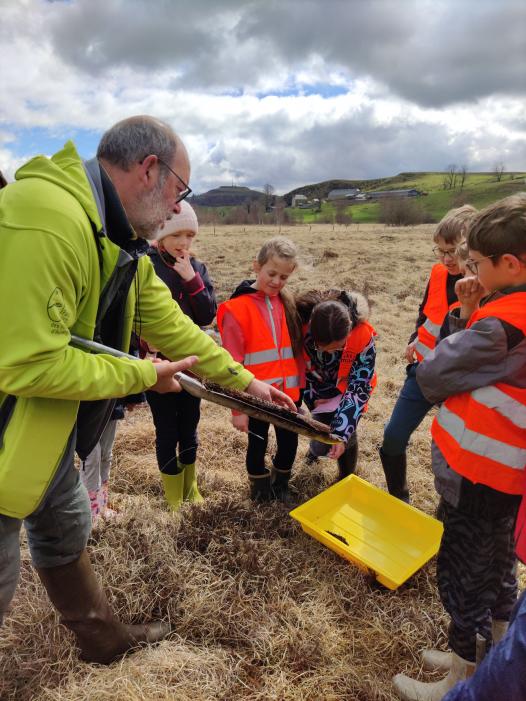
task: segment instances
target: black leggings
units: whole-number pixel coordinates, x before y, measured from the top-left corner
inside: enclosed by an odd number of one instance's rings
[[[162,394],[152,391],[146,391],[146,397],[151,410],[156,431],[156,453],[158,465],[161,472],[167,474],[174,474],[178,473],[177,456],[177,448],[180,462],[184,464],[191,464],[195,462],[198,444],[197,429],[200,417],[200,399],[193,396],[184,390],[179,393],[170,393]]]
[[[246,456],[246,466],[249,474],[264,474],[266,470],[265,463],[265,456],[268,443],[268,435],[270,424],[260,420],[249,417],[248,427],[250,432],[248,435],[248,444]],[[298,445],[298,434],[275,426],[274,428],[276,437],[277,449],[275,456],[273,458],[273,464],[277,469],[286,470],[291,470],[295,459]],[[298,408],[301,404],[301,400],[295,404]]]

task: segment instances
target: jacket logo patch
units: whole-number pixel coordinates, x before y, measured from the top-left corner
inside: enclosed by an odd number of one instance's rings
[[[57,286],[50,295],[47,305],[47,312],[51,321],[60,322],[67,315],[64,308],[64,302],[62,290]]]
[[[47,303],[47,314],[52,323],[52,333],[67,333],[65,326],[67,323],[68,317],[68,313],[66,309],[62,290],[58,287],[56,287],[51,294]]]

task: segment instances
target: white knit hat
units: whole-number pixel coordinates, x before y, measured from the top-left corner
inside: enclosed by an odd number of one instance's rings
[[[184,200],[180,202],[181,209],[180,213],[173,215],[171,219],[166,221],[163,226],[158,229],[154,235],[153,240],[160,241],[167,236],[182,231],[192,231],[198,234],[198,224],[197,217],[194,210],[191,205]]]

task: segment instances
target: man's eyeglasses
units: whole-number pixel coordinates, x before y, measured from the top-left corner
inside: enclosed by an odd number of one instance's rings
[[[491,259],[499,256],[496,254],[492,254],[494,255],[484,256],[477,260],[469,259],[465,260],[465,266],[468,271],[474,275],[478,277],[478,272],[479,264],[484,260]]]
[[[451,258],[456,258],[458,254],[457,252],[457,248],[447,249],[446,250],[442,249],[438,246],[432,248],[434,254],[438,259],[442,259],[448,256]]]
[[[192,190],[189,186],[169,165],[159,157],[153,154],[161,164],[171,172],[184,187],[184,188],[179,194],[176,200],[176,204],[180,202],[189,196]],[[144,158],[138,162],[142,164],[145,159]]]
[[[158,161],[172,173],[179,181],[184,187],[184,188],[179,194],[176,200],[176,204],[177,203],[183,200],[189,196],[192,190],[186,182],[170,167],[167,163],[157,156]]]

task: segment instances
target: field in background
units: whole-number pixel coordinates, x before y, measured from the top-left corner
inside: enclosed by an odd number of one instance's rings
[[[386,591],[302,532],[280,504],[255,507],[248,501],[244,462],[245,438],[231,429],[227,410],[205,403],[200,428],[199,476],[206,502],[201,506],[187,506],[173,518],[164,505],[154,454],[154,433],[148,410],[139,410],[119,424],[112,481],[114,500],[123,520],[95,531],[89,545],[96,569],[120,617],[130,623],[162,617],[171,621],[177,634],[157,647],[141,651],[108,668],[79,663],[68,632],[61,628],[30,566],[28,551],[24,547],[21,585],[0,637],[0,700],[5,701],[213,701],[387,701],[393,699],[390,678],[398,671],[420,674],[419,651],[426,646],[446,646],[446,620],[436,593],[433,561],[396,592]],[[291,283],[295,290],[335,286],[366,292],[372,304],[372,321],[378,332],[378,387],[359,429],[360,451],[358,474],[383,488],[384,484],[376,449],[405,373],[402,352],[411,331],[431,263],[431,226],[386,229],[378,225],[351,225],[347,227],[312,225],[282,230],[300,245],[302,265]],[[196,245],[199,256],[208,264],[220,300],[227,298],[238,281],[250,276],[251,261],[263,239],[276,234],[276,228],[203,228]],[[437,502],[430,470],[429,416],[414,436],[409,454],[409,477],[414,504],[432,515]],[[337,474],[332,461],[309,467],[302,460],[308,443],[301,437],[294,482],[302,501],[328,487]]]
[[[416,173],[384,179],[381,185],[375,185],[373,189],[409,189],[414,188],[427,193],[428,196],[411,199],[422,204],[424,210],[432,221],[439,221],[446,212],[453,207],[468,203],[479,209],[513,193],[526,190],[526,173],[504,174],[501,181],[497,182],[494,173],[471,173],[467,175],[462,190],[458,185],[455,189],[443,190],[444,173]],[[380,217],[380,206],[377,201],[349,205],[345,212],[351,215],[354,222],[361,223],[378,222]],[[322,213],[317,213],[312,210],[287,209],[298,222],[309,223],[335,216],[334,206],[329,202],[322,204]]]

